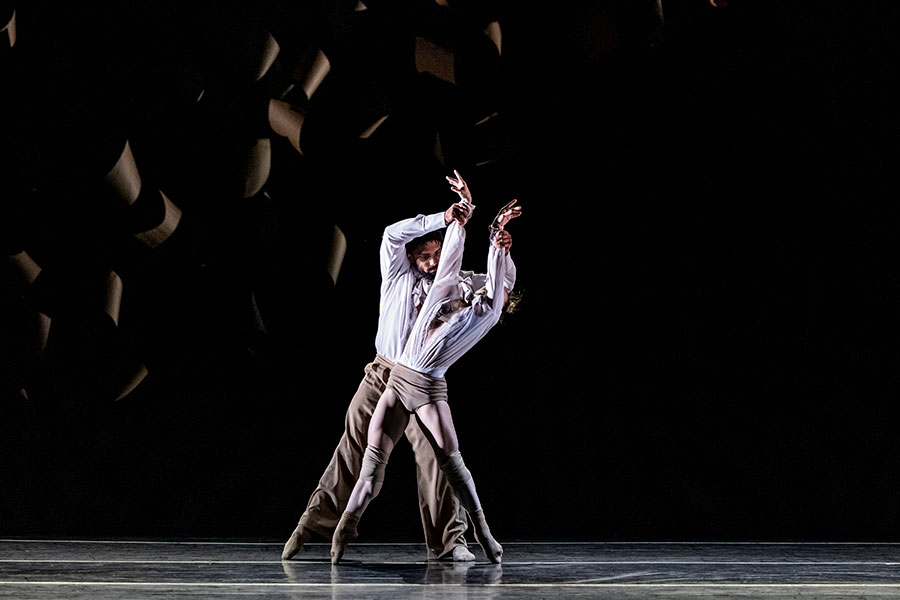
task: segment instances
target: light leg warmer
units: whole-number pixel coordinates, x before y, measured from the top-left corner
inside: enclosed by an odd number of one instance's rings
[[[388,454],[372,445],[368,445],[364,453],[362,461],[359,479],[369,481],[375,484],[383,483],[385,470],[388,460]]]
[[[331,559],[332,564],[338,564],[343,555],[347,544],[357,539],[357,525],[361,515],[368,504],[378,493],[383,485],[385,469],[387,464],[388,454],[372,445],[368,445],[363,456],[359,477],[346,508],[340,519],[332,537]]]
[[[493,563],[501,563],[502,547],[493,537],[487,524],[475,487],[471,472],[467,469],[459,451],[455,451],[441,461],[441,467],[450,483],[473,522],[473,528],[476,539],[482,547],[488,559]]]

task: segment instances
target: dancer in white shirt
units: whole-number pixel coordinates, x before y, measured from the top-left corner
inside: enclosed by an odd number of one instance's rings
[[[379,321],[375,341],[376,357],[365,368],[364,376],[347,410],[344,432],[295,529],[283,548],[282,559],[291,559],[316,534],[330,539],[349,498],[355,479],[359,475],[371,417],[397,359],[400,355],[418,313],[418,308],[424,301],[440,262],[442,233],[447,224],[455,220],[464,223],[470,211],[471,193],[457,171],[456,178],[447,178],[460,200],[443,212],[406,219],[385,228],[380,251],[380,261],[382,277]],[[464,534],[467,528],[465,514],[438,464],[431,446],[418,424],[412,421],[405,432],[414,452],[420,511],[429,558],[451,558],[456,561],[474,561],[474,555],[468,550]],[[462,271],[459,276],[462,289],[472,289],[486,277]],[[514,279],[515,267],[510,259],[508,273]]]
[[[391,451],[407,427],[413,414],[423,429],[454,492],[471,518],[476,538],[490,561],[497,564],[501,561],[502,549],[490,533],[472,477],[462,459],[447,397],[445,371],[481,339],[499,320],[506,308],[508,297],[514,283],[506,280],[510,264],[511,235],[504,228],[508,221],[520,215],[521,211],[514,200],[503,208],[492,223],[486,286],[473,294],[461,293],[457,277],[462,260],[465,237],[465,228],[456,220],[448,226],[442,250],[443,254],[432,287],[419,312],[403,351],[390,374],[385,391],[379,400],[369,426],[368,441],[360,473],[332,540],[332,563],[339,562],[348,543],[357,537],[357,524],[365,508],[381,489],[386,464]],[[460,178],[454,185],[464,186]]]

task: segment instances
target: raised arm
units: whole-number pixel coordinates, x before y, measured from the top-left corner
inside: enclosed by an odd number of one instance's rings
[[[435,304],[445,299],[459,294],[458,276],[462,263],[466,230],[456,221],[452,221],[447,229],[441,251],[441,257],[432,287],[427,297],[426,304]]]
[[[380,259],[382,278],[387,279],[409,268],[409,262],[407,258],[406,244],[416,238],[446,226],[445,213],[435,213],[428,215],[418,215],[413,218],[402,220],[386,227],[383,233],[380,251]]]
[[[493,220],[490,226],[490,238],[493,243],[495,235],[500,231],[503,230],[509,221],[521,215],[522,208],[519,206],[515,206],[517,199],[513,199],[502,208],[500,210]]]
[[[515,286],[517,273],[515,264],[511,254],[508,250],[506,256],[506,268],[504,280],[504,286],[507,291],[512,291]]]
[[[467,184],[458,171],[454,170],[455,178],[449,176],[445,177],[450,184],[453,191],[459,195],[460,199],[460,204],[471,209],[476,208],[472,200],[472,196]]]
[[[448,227],[442,249],[441,259],[429,297],[434,303],[459,294],[458,275],[461,268],[466,232],[464,226],[472,216],[475,206],[472,202],[472,196],[467,184],[458,171],[454,170],[455,177],[446,177],[453,191],[459,195],[461,201],[448,208]]]
[[[502,312],[506,299],[505,291],[511,291],[515,285],[516,275],[516,267],[510,255],[512,240],[511,234],[505,228],[509,221],[522,215],[522,208],[514,205],[518,201],[514,199],[500,210],[490,226],[490,240],[491,244],[488,255],[487,276],[485,284],[487,298],[491,298],[491,312]]]
[[[470,217],[475,205],[471,203],[471,193],[458,171],[453,171],[457,178],[446,177],[453,191],[460,196],[460,201],[451,205],[442,213],[436,213],[429,215],[418,215],[413,218],[403,220],[386,227],[383,233],[380,255],[382,278],[387,279],[398,274],[409,267],[405,245],[416,238],[446,226],[454,222],[464,226]]]
[[[504,286],[508,292],[514,289],[516,281],[516,265],[510,252],[507,256],[507,260],[506,273],[504,279]],[[474,273],[471,275],[472,287],[473,291],[483,288],[486,288],[488,273]]]
[[[490,300],[490,311],[496,313],[502,313],[506,300],[506,292],[512,290],[515,282],[515,274],[510,272],[511,259],[509,252],[512,242],[511,234],[507,231],[501,231],[494,238],[488,252],[487,276],[485,284],[485,294]]]

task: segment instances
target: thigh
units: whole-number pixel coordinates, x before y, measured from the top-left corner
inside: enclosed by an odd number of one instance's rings
[[[440,456],[445,456],[459,449],[458,440],[449,405],[446,401],[437,401],[420,407],[416,412],[417,417],[424,433]]]
[[[368,443],[389,453],[403,434],[409,422],[409,416],[393,389],[387,389],[382,395],[375,408],[368,430]]]

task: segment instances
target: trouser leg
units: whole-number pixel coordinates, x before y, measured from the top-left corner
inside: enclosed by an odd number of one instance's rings
[[[298,525],[330,539],[341,517],[360,471],[363,455],[367,445],[368,429],[372,414],[385,385],[382,375],[385,371],[382,365],[374,363],[366,366],[366,374],[352,400],[346,414],[344,431],[330,462],[311,497]]]
[[[427,546],[431,558],[440,558],[452,552],[455,546],[466,546],[464,534],[467,528],[465,512],[440,466],[433,448],[428,439],[422,431],[417,419],[411,419],[405,433],[414,453],[417,472],[417,488],[420,512]]]

